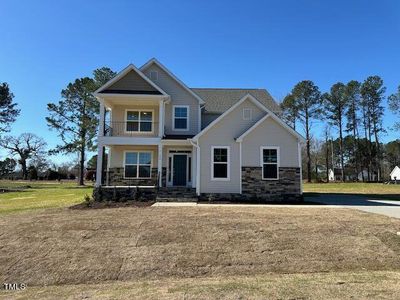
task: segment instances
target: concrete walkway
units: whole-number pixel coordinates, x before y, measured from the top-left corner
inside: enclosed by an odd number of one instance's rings
[[[335,207],[337,206],[323,205],[318,205],[310,204],[312,205],[303,204],[305,205],[298,204],[300,205],[286,204],[250,204],[218,203],[214,203],[214,204],[190,202],[156,202],[151,206],[162,207],[185,207],[189,206],[194,207],[238,207],[247,208],[247,207],[251,208],[257,207],[261,208],[280,207],[288,207],[292,208],[296,207],[303,208],[315,208],[313,207],[324,208]]]
[[[381,214],[383,215],[400,219],[400,201],[394,201],[375,199],[371,199],[366,196],[360,195],[332,194],[320,194],[316,196],[309,196],[305,198],[305,202],[310,202],[321,203],[321,205],[316,204],[306,205],[274,204],[213,204],[189,202],[157,202],[152,206],[167,207],[178,207],[182,206],[203,207],[254,207],[267,208],[276,207],[299,208],[345,208],[356,209],[367,212]]]
[[[347,208],[356,209],[367,212],[380,214],[400,219],[400,201],[396,201],[376,199],[371,198],[365,195],[357,195],[335,194],[321,194],[317,196],[313,196],[307,197],[304,199],[309,202],[316,202],[325,204],[330,206]]]

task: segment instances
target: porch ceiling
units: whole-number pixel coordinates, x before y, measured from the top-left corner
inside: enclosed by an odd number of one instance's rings
[[[102,136],[104,137],[99,137],[98,142],[99,144],[104,146],[113,145],[156,145],[160,144],[161,138],[157,137],[134,137],[136,138],[128,137],[116,137]]]
[[[108,108],[111,108],[116,105],[156,105],[158,106],[161,100],[162,101],[165,97],[166,96],[152,95],[109,95],[102,97],[104,101],[104,105]]]

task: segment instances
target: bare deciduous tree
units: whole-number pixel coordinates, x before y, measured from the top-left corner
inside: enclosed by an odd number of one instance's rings
[[[0,140],[0,146],[9,151],[11,155],[18,156],[18,162],[22,168],[23,179],[27,179],[28,175],[27,164],[28,160],[39,156],[44,155],[44,151],[46,146],[46,142],[43,139],[32,133],[24,133],[19,136],[6,136]]]

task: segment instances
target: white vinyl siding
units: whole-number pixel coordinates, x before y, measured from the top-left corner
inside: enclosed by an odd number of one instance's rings
[[[242,160],[242,165],[245,167],[260,167],[260,147],[267,146],[274,146],[279,147],[280,161],[280,167],[299,167],[298,140],[283,127],[271,118],[268,118],[246,136],[244,138],[242,144],[242,151],[243,155]]]
[[[199,138],[200,152],[200,172],[201,176],[200,181],[201,193],[240,193],[240,180],[241,176],[240,161],[240,148],[239,143],[234,140],[251,127],[251,126],[266,114],[252,102],[250,100],[246,100],[223,118],[214,126]],[[212,180],[212,175],[210,169],[212,158],[210,152],[212,146],[216,147],[223,146],[229,146],[230,150],[229,174],[230,176],[229,180],[222,181],[220,180]],[[253,111],[253,121],[243,120],[243,107],[251,108]],[[257,159],[259,156],[259,152],[257,152]],[[244,151],[243,156],[247,155]]]
[[[151,72],[155,71],[158,72],[158,79],[156,83],[160,88],[164,90],[167,94],[171,96],[171,102],[165,105],[165,134],[170,135],[176,134],[189,135],[195,135],[199,132],[200,124],[199,125],[200,108],[199,101],[191,94],[159,67],[153,64],[144,70],[144,74],[149,77]],[[188,130],[184,131],[180,130],[174,130],[173,125],[173,105],[182,105],[188,106]]]

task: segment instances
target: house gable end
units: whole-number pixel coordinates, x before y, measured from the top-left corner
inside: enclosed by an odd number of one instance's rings
[[[128,93],[132,92],[139,93],[144,92],[142,93],[155,94],[162,94],[158,90],[151,85],[135,72],[131,70],[122,78],[103,91],[103,93],[108,91],[112,92],[125,91]]]
[[[268,116],[260,120],[261,122],[249,132],[241,141],[243,149],[243,166],[248,166],[255,167],[260,166],[260,148],[265,146],[270,147],[280,147],[280,157],[281,155],[280,164],[283,167],[298,167],[300,163],[298,155],[298,138],[286,129],[276,120],[267,115]]]
[[[198,136],[198,138],[194,137],[194,139],[198,140],[201,145],[205,140],[209,141],[212,140],[215,142],[224,141],[236,144],[235,138],[240,135],[249,130],[254,124],[258,122],[265,117],[265,111],[259,108],[255,103],[248,99],[246,99],[240,103],[240,104],[230,111],[225,116],[212,126],[203,134]],[[243,117],[243,111],[251,108],[252,112],[252,117],[250,120]]]
[[[238,107],[242,105],[243,102],[248,101],[252,102],[252,103],[262,111],[267,112],[268,110],[257,100],[252,96],[248,93],[247,95],[237,102],[226,111],[217,118],[207,126],[193,138],[193,140],[197,140],[203,135],[215,126],[220,122],[228,115]]]
[[[96,91],[95,94],[139,94],[162,95],[167,95],[164,91],[144,75],[141,71],[137,69],[134,65],[131,64],[119,73],[112,79],[105,84]]]

